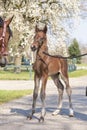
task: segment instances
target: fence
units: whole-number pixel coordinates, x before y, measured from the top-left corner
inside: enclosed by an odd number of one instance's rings
[[[68,71],[71,72],[76,70],[77,68],[75,64],[68,64]]]

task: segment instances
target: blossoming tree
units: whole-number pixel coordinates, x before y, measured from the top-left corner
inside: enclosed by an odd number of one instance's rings
[[[70,35],[69,34],[71,30],[71,29],[78,18],[79,10],[79,2],[80,0],[40,0],[1,0],[0,3],[0,10],[1,8],[0,15],[1,15],[5,17],[10,15],[14,15],[14,18],[12,24],[11,24],[13,32],[13,38],[12,38],[9,51],[14,54],[19,52],[18,46],[21,45],[22,47],[23,52],[27,52],[28,56],[30,52],[29,47],[32,42],[33,37],[34,33],[35,26],[37,22],[43,22],[47,24],[48,28],[48,41],[50,41],[48,45],[50,45],[49,48],[49,52],[51,52],[53,54],[63,53],[65,54],[67,53],[66,48],[66,42],[70,39]]]

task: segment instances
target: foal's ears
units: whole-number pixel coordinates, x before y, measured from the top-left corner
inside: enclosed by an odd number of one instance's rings
[[[36,24],[35,32],[42,31],[45,33],[47,32],[47,26],[45,25],[43,29],[39,29]]]
[[[12,17],[5,21],[7,26],[10,24],[14,16],[14,14]]]
[[[47,31],[47,25],[46,24],[43,31],[44,31],[45,34]]]

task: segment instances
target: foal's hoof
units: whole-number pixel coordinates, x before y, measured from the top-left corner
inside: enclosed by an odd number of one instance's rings
[[[32,118],[32,116],[30,114],[28,117],[27,115],[27,120],[31,120]]]
[[[39,120],[39,122],[44,122],[44,117],[41,116]]]
[[[74,117],[74,113],[73,109],[70,109],[69,117]]]
[[[69,117],[74,117],[74,114],[70,114]]]

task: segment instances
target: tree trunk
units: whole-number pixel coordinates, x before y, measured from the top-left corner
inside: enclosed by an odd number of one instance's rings
[[[20,73],[21,71],[21,62],[22,56],[20,55],[16,55],[14,61],[14,66],[15,64],[14,71],[16,73]]]

